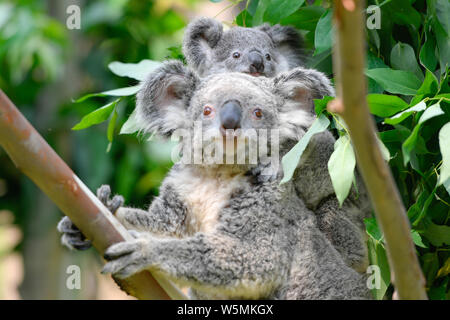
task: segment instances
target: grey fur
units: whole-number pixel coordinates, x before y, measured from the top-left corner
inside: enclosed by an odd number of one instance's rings
[[[222,24],[216,20],[209,18],[199,18],[188,25],[185,32],[183,43],[183,51],[189,66],[193,68],[202,76],[225,72],[236,72],[253,73],[250,69],[249,52],[255,52],[263,58],[264,71],[260,74],[271,77],[300,65],[303,59],[301,49],[303,40],[294,27],[265,24],[254,28],[234,27],[224,32]],[[239,52],[240,58],[233,58],[233,52]],[[270,58],[265,58],[268,53]]]
[[[305,194],[309,191],[301,186],[301,174],[288,183],[280,185],[281,171],[270,181],[258,180],[257,169],[249,165],[194,165],[177,163],[170,171],[163,183],[158,197],[154,199],[148,211],[130,208],[119,208],[116,217],[129,229],[142,231],[135,240],[114,245],[106,251],[105,258],[109,260],[103,271],[124,278],[144,269],[158,271],[181,285],[191,286],[193,297],[235,299],[239,298],[294,299],[365,299],[370,297],[363,276],[351,268],[325,234],[335,234],[328,220],[344,221],[342,228],[353,225],[352,217],[341,218],[341,212],[335,212],[332,198],[322,203],[313,197],[312,203],[305,203],[299,195]],[[137,110],[150,123],[166,123],[167,108],[189,111],[178,125],[184,128],[192,128],[193,121],[201,118],[201,111],[206,102],[219,108],[225,99],[239,100],[245,114],[255,106],[261,107],[265,117],[259,122],[243,117],[242,126],[273,129],[286,127],[281,113],[307,109],[305,105],[310,103],[309,97],[305,100],[305,91],[314,97],[315,72],[303,69],[294,70],[275,79],[259,78],[237,73],[213,75],[200,81],[177,62],[168,62],[149,77],[138,97]],[[164,135],[168,132],[165,126],[143,124],[143,129],[157,132]],[[291,130],[282,131],[283,145],[289,145],[293,140]],[[205,131],[217,125],[212,119],[202,119]],[[147,91],[158,92],[168,99],[151,99]],[[353,238],[341,240],[335,240],[344,246],[353,246]],[[314,119],[304,111],[305,127]],[[299,166],[306,166],[315,159],[310,158]],[[177,88],[184,88],[177,94],[170,94]],[[303,129],[299,128],[294,135],[301,135]],[[307,155],[313,155],[317,149],[311,149]],[[168,126],[176,130],[175,122]]]

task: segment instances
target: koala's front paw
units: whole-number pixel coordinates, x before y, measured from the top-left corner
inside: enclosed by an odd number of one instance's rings
[[[124,198],[120,195],[115,195],[111,200],[111,190],[109,185],[102,185],[101,187],[97,189],[97,196],[102,203],[114,214],[116,214],[115,213],[119,207],[123,206],[124,202]]]
[[[104,254],[104,258],[109,261],[102,269],[102,273],[111,273],[116,277],[121,279],[126,278],[134,274],[150,267],[152,263],[151,258],[152,257],[151,250],[153,245],[151,239],[148,237],[137,237],[135,240],[117,243],[108,248]]]
[[[73,223],[66,215],[60,221],[57,226],[57,230],[62,233],[61,240],[62,244],[72,250],[74,249],[81,250],[85,250],[91,247],[92,244],[90,240],[87,240],[85,236],[82,233]]]

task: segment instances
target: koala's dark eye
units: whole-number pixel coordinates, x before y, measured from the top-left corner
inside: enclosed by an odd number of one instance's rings
[[[208,116],[212,115],[213,111],[213,108],[209,106],[205,106],[203,110],[203,114],[204,116]]]
[[[271,59],[271,58],[270,54],[266,54],[265,57],[269,62]]]
[[[232,57],[236,59],[240,57],[240,53],[238,52],[234,52],[232,56]]]
[[[258,119],[262,118],[262,110],[258,108],[257,108],[253,110],[253,113],[254,117],[258,118]]]

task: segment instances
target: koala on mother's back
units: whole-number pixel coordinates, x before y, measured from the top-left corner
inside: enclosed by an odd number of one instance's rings
[[[286,71],[301,65],[303,59],[302,50],[302,38],[294,27],[264,24],[258,27],[248,28],[235,26],[226,31],[223,30],[223,26],[219,21],[209,18],[199,18],[188,25],[184,34],[183,47],[183,52],[190,67],[197,71],[200,76],[205,76],[225,72],[240,72],[258,76],[273,77],[281,72]]]

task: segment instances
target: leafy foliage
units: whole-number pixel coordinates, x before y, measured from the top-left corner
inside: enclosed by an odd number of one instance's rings
[[[368,103],[379,130],[380,147],[391,168],[412,225],[412,235],[426,279],[429,297],[433,299],[450,299],[448,282],[450,254],[450,99],[449,72],[450,56],[449,5],[448,0],[396,0],[379,2],[369,0],[367,5],[379,5],[381,22],[381,29],[367,29],[368,53],[367,57]],[[333,43],[332,11],[329,1],[301,1],[249,0],[234,20],[237,25],[251,27],[267,22],[294,26],[304,35],[306,50],[309,55],[306,65],[332,76],[331,52]],[[315,102],[318,118],[309,131],[283,159],[285,174],[283,182],[288,181],[312,135],[328,128],[339,137],[328,167],[339,202],[343,202],[348,194],[354,177],[355,160],[352,146],[345,124],[337,115],[328,113],[325,108],[330,96]],[[392,295],[388,262],[384,246],[384,241],[375,219],[371,218],[366,221],[370,262],[379,266],[382,279],[380,288],[372,290],[377,299],[388,298]],[[138,65],[113,63],[110,68],[115,74],[141,80],[145,72],[138,75],[134,74],[135,70],[143,71]],[[107,104],[97,116],[83,119],[78,128],[96,123],[108,113],[113,115],[110,121],[116,121],[116,105]],[[136,131],[132,115],[122,128],[121,133],[129,134]],[[183,59],[179,51],[171,48],[171,57]],[[118,91],[112,90],[95,95],[117,96]],[[132,95],[138,86],[118,90],[127,90],[125,96]],[[112,128],[107,134],[112,141]]]

